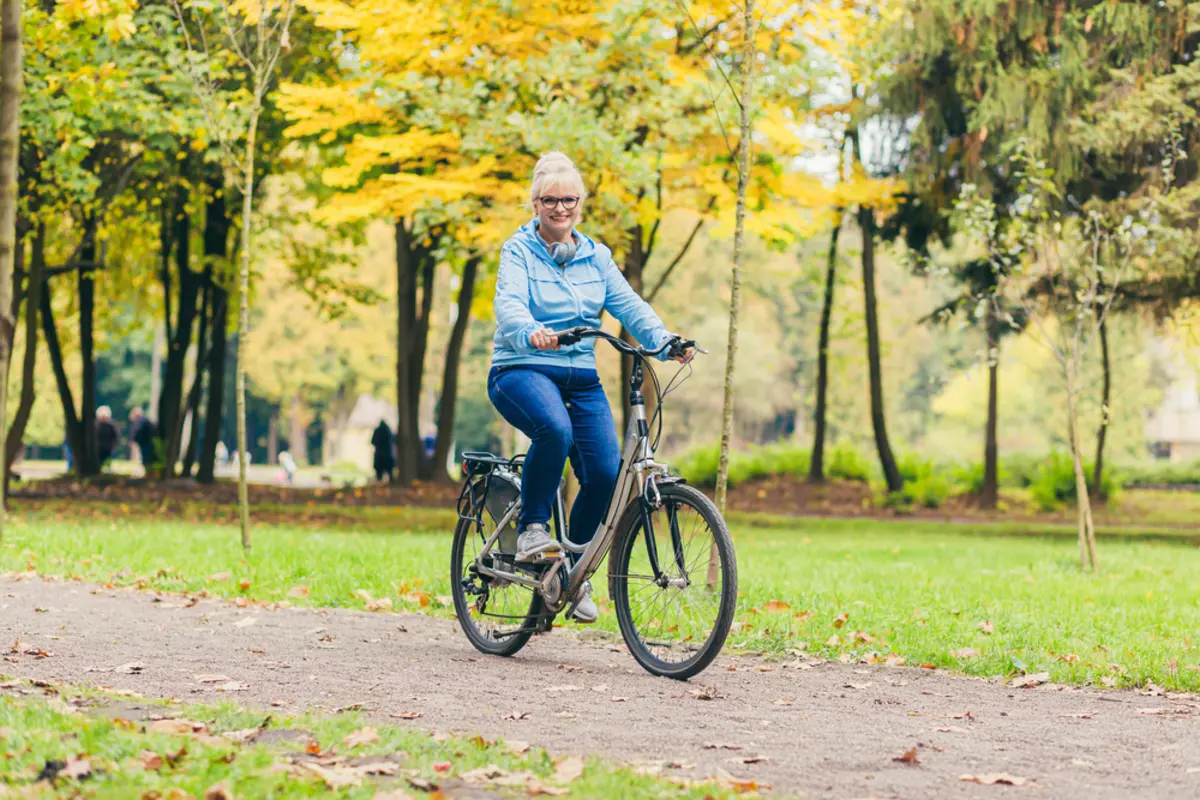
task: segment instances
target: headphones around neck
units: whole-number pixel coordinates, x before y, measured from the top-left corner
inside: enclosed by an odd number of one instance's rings
[[[573,260],[577,252],[577,245],[573,242],[556,242],[549,244],[549,251],[552,259],[561,266],[566,264]]]

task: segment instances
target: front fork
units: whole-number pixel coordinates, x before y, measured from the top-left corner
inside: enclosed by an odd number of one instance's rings
[[[671,581],[669,577],[663,573],[659,561],[657,544],[654,530],[653,513],[657,508],[665,506],[673,552],[679,576],[678,580],[685,586],[691,583],[686,568],[686,564],[678,518],[678,507],[675,503],[668,501],[664,503],[658,490],[656,476],[651,474],[645,478],[642,492],[639,499],[642,517],[642,522],[648,557],[656,585],[666,587]]]

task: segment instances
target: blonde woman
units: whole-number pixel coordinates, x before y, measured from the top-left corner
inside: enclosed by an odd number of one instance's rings
[[[647,349],[657,349],[673,336],[648,304],[633,291],[613,260],[611,250],[577,230],[586,200],[585,182],[571,160],[560,152],[550,152],[537,161],[530,191],[530,206],[534,216],[502,248],[494,305],[497,327],[488,386],[489,398],[503,417],[531,440],[523,471],[517,560],[527,562],[560,550],[547,527],[563,468],[568,457],[581,486],[569,519],[570,540],[579,545],[590,541],[600,524],[615,485],[619,464],[619,449],[611,410],[596,370],[593,339],[561,348],[552,331],[577,326],[600,327],[602,311],[610,313]],[[595,622],[598,611],[590,597],[584,597],[573,614],[577,622]],[[677,357],[681,362],[692,358],[691,350]]]

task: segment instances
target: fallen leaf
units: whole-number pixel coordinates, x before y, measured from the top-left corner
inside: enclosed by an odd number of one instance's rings
[[[373,727],[365,727],[348,735],[343,740],[343,745],[350,748],[361,746],[372,743],[379,740],[379,736],[377,730]]]
[[[255,624],[257,617],[247,617],[233,624],[235,627],[242,628]]]
[[[528,719],[530,716],[530,712],[512,712],[504,716],[502,720],[509,721],[518,721]]]
[[[734,751],[742,750],[744,746],[733,744],[707,742],[703,744],[703,749],[724,749]]]
[[[964,712],[959,712],[946,715],[953,719],[965,719],[969,721],[976,721],[971,711],[966,711]]]
[[[918,757],[917,747],[914,746],[899,756],[892,758],[893,761],[909,765],[918,765],[921,763]]]
[[[973,658],[980,655],[980,650],[973,648],[962,648],[950,651],[950,655],[958,659],[966,659]]]
[[[1012,686],[1020,688],[1030,688],[1038,686],[1049,681],[1049,674],[1045,672],[1028,675],[1019,676],[1011,681]]]
[[[985,785],[1003,785],[1022,786],[1028,781],[1025,778],[1013,776],[1002,773],[992,773],[975,776],[973,775],[960,775],[960,781],[973,782]]]
[[[247,579],[242,579],[238,585],[239,589],[244,592],[250,589],[251,585],[251,581]]]
[[[832,624],[832,626],[838,629],[842,628],[847,621],[849,616],[848,612],[844,612],[836,617]]]
[[[359,770],[337,765],[325,766],[311,762],[303,761],[296,766],[309,771],[321,778],[330,789],[337,790],[345,787],[359,785],[363,780],[363,775]]]
[[[718,688],[714,686],[706,686],[696,690],[692,690],[691,694],[700,700],[714,700],[723,697],[719,692]]]
[[[1093,718],[1093,712],[1077,712],[1075,713],[1071,713],[1063,714],[1059,715],[1064,718],[1068,718],[1089,719]]]
[[[157,771],[163,766],[164,761],[161,755],[149,750],[143,750],[139,755],[144,770],[151,771]]]
[[[234,601],[234,605],[239,608],[244,608],[248,607],[249,603],[248,599],[244,597],[237,597]]]
[[[763,609],[769,612],[780,612],[789,611],[791,607],[788,603],[780,600],[771,600],[763,605]]]
[[[965,729],[954,726],[950,726],[948,727],[939,727],[934,729],[935,732],[944,733],[964,733],[968,732]]]
[[[893,655],[890,655],[885,661],[885,666],[894,667],[904,666],[906,662],[905,658]]]
[[[214,574],[210,576],[209,580],[215,582],[222,582],[231,579],[231,573],[226,571]]]
[[[850,683],[844,684],[844,688],[849,688],[857,690],[861,690],[869,688],[872,684],[872,682],[862,683],[864,684]]]
[[[573,782],[581,776],[585,767],[584,759],[578,756],[568,756],[556,764],[552,780],[560,784]]]
[[[994,633],[994,627],[993,623],[989,620],[985,620],[979,624],[979,628],[983,634],[990,635]]]
[[[260,734],[262,729],[258,728],[248,728],[244,729],[223,732],[221,736],[234,742],[241,743],[250,741]]]
[[[220,683],[227,682],[231,679],[228,676],[220,674],[198,674],[193,675],[193,679],[200,683]]]
[[[1061,661],[1065,663],[1075,663],[1080,660],[1078,655],[1071,653],[1066,654],[1058,655],[1057,660]]]
[[[227,781],[222,781],[208,788],[205,792],[204,796],[204,800],[234,800],[234,797]]]
[[[794,704],[794,699],[777,699],[773,701],[773,705],[782,706],[790,706]]]
[[[731,762],[748,765],[764,763],[770,763],[770,760],[767,756],[759,755],[736,757],[730,760]]]
[[[840,644],[840,640],[839,636],[835,634],[828,639],[825,643],[827,647],[834,647]]]
[[[750,779],[743,779],[735,776],[720,768],[717,768],[715,776],[719,785],[725,788],[729,788],[739,792],[753,792],[770,789],[770,785]]]
[[[71,756],[67,761],[63,769],[59,771],[58,775],[69,779],[80,780],[87,778],[92,774],[92,766],[88,759],[81,756]]]
[[[402,711],[390,714],[391,718],[396,718],[408,720],[413,720],[418,719],[424,716],[423,712],[415,711]]]
[[[626,702],[628,698],[624,697],[611,697],[609,701],[614,703],[621,702]]]
[[[250,688],[248,684],[242,682],[232,681],[216,686],[216,691],[229,692],[244,691]]]
[[[297,585],[288,591],[288,597],[299,598],[303,598],[308,596],[310,591],[308,587],[300,585]]]
[[[122,674],[139,674],[145,669],[145,665],[140,662],[129,662],[115,667],[113,671]]]
[[[153,732],[175,735],[188,735],[205,732],[207,728],[205,723],[182,719],[164,719],[152,721],[148,729]]]
[[[444,773],[449,772],[452,767],[452,762],[448,761],[444,761],[440,762],[437,762],[432,765],[435,772]]]

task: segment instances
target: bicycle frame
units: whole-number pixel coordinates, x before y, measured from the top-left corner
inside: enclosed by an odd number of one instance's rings
[[[645,411],[644,397],[640,389],[644,375],[642,362],[636,357],[630,380],[630,420],[625,436],[617,482],[601,525],[586,547],[573,545],[562,535],[564,548],[580,554],[575,566],[569,569],[566,591],[560,595],[562,602],[553,610],[557,613],[568,603],[575,601],[577,592],[597,570],[613,544],[618,523],[634,497],[635,488],[638,496],[658,498],[656,487],[660,479],[670,478],[667,467],[655,461]],[[482,562],[491,552],[502,530],[520,511],[519,499],[508,510],[495,527],[475,561],[479,574],[529,587],[544,593],[549,591],[562,563],[562,559],[551,562],[543,577],[538,579],[512,571],[485,566]],[[561,491],[556,496],[554,512],[560,523],[558,534],[565,534],[566,525]],[[647,539],[650,558],[657,578],[660,574],[653,536],[648,532]],[[678,549],[678,530],[673,528],[672,535]]]

